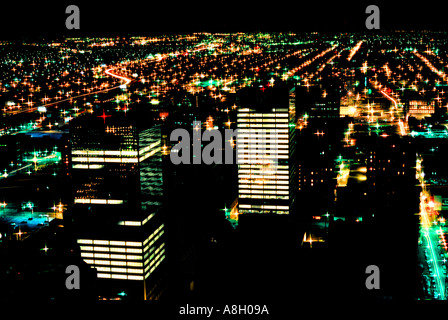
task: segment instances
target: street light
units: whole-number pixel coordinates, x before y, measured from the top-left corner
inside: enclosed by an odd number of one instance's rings
[[[325,226],[325,227],[328,233],[329,219],[330,214],[328,212],[327,210],[327,212],[324,216],[326,217]]]
[[[46,255],[47,252],[50,248],[49,249],[45,243],[45,247],[40,249],[41,250],[45,252]]]
[[[16,233],[17,237],[17,240],[19,240],[19,237],[21,241],[21,235],[23,234],[20,229],[20,226],[19,228],[19,232]]]
[[[34,207],[34,203],[29,201],[30,202],[26,203],[26,207],[30,209],[31,209],[31,217],[33,217],[33,213],[34,213],[33,209]]]

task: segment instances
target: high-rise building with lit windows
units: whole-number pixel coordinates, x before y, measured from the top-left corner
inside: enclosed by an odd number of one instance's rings
[[[325,83],[315,86],[298,86],[296,94],[300,97],[296,110],[299,118],[306,118],[310,123],[314,125],[321,120],[325,123],[326,121],[340,118],[341,91],[339,82],[326,80]]]
[[[293,209],[295,198],[295,174],[296,168],[294,159],[295,149],[295,89],[289,91],[285,88],[262,88],[243,89],[240,93],[238,101],[237,126],[238,188],[238,214],[255,213],[289,214]]]
[[[119,288],[136,288],[144,299],[156,299],[158,294],[157,285],[158,275],[154,276],[165,258],[164,225],[160,218],[163,193],[161,139],[161,130],[158,124],[137,124],[118,114],[108,117],[103,112],[103,116],[91,115],[81,116],[73,121],[70,131],[71,143],[70,159],[74,202],[73,209],[74,230],[80,250],[80,254],[84,261],[96,269],[98,278],[111,280]]]

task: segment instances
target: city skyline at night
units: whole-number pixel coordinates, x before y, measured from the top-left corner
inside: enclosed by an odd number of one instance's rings
[[[448,295],[448,169],[448,30],[443,21],[431,21],[405,6],[380,4],[380,28],[368,28],[366,5],[306,4],[299,11],[278,3],[269,14],[260,7],[233,12],[227,4],[214,14],[199,14],[193,6],[179,5],[166,20],[163,2],[137,8],[128,3],[120,14],[118,5],[101,9],[80,4],[80,30],[66,28],[66,4],[52,7],[43,17],[62,8],[62,14],[24,35],[27,25],[35,23],[27,5],[22,24],[0,39],[0,283],[0,300],[8,304],[28,300],[40,303],[136,303],[145,310],[162,306],[166,312],[182,317],[188,315],[212,317],[254,313],[273,315],[298,307],[314,311],[337,303],[372,304],[431,301],[445,305]],[[432,20],[438,20],[437,8],[427,7],[420,13],[433,12]],[[24,295],[25,288],[38,290]]]

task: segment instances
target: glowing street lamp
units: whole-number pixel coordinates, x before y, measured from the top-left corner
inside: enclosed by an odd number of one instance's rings
[[[20,241],[21,239],[21,237],[23,233],[21,231],[19,227],[19,231],[16,233],[17,239],[18,241],[20,237]]]

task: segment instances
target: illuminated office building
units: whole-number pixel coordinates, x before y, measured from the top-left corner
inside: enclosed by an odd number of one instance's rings
[[[288,214],[292,211],[295,198],[295,187],[294,178],[296,169],[294,160],[295,146],[295,90],[288,91],[284,88],[250,88],[241,92],[238,103],[237,126],[238,130],[237,141],[238,173],[238,210],[240,214],[249,213],[259,213]]]
[[[163,197],[161,138],[161,127],[156,124],[141,126],[117,115],[106,117],[91,115],[83,116],[74,120],[71,126],[71,161],[74,203],[73,215],[78,244],[84,261],[96,269],[98,279],[119,280],[123,281],[141,283],[136,288],[141,288],[145,299],[153,299],[157,297],[153,275],[157,270],[165,257],[164,226],[160,219],[160,211]]]

